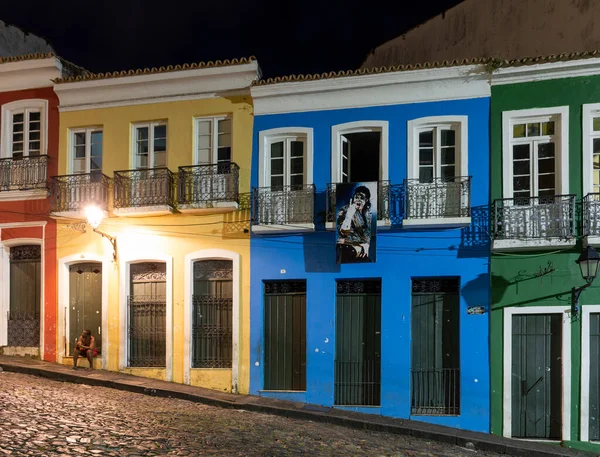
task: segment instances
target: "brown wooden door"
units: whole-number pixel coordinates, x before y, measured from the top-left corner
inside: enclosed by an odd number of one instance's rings
[[[101,353],[102,345],[102,267],[100,263],[86,263],[84,264],[77,264],[70,267],[70,298],[69,321],[69,350],[71,355],[78,338],[84,329],[90,329],[95,339],[96,343],[96,347]]]

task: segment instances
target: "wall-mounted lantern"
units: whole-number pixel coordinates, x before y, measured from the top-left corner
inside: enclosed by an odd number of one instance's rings
[[[91,205],[85,208],[85,214],[88,220],[88,224],[92,227],[93,231],[106,238],[110,241],[113,247],[113,261],[116,262],[117,258],[117,251],[116,238],[109,235],[101,231],[97,230],[104,217],[104,213],[102,209],[95,205]]]
[[[579,298],[582,292],[591,285],[594,279],[596,278],[600,264],[600,256],[594,248],[590,246],[588,246],[580,255],[576,262],[579,265],[582,277],[586,281],[585,285],[578,287],[573,287],[572,289],[571,312],[572,316],[576,316],[579,310]]]

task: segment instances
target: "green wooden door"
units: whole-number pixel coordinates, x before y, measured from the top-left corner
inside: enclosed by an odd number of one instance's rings
[[[589,441],[600,441],[600,419],[598,415],[600,411],[600,324],[600,313],[592,313],[590,316],[590,356],[589,360],[590,366],[589,405],[589,410],[588,414],[589,420]]]
[[[70,274],[70,298],[69,321],[69,350],[71,355],[74,348],[75,344],[84,329],[90,329],[95,339],[96,343],[96,347],[101,353],[102,345],[102,267],[100,263],[87,263],[73,265],[69,268]]]
[[[562,314],[557,314],[513,315],[512,320],[512,390],[511,394],[512,426],[512,438],[561,439],[562,433]]]
[[[39,245],[24,245],[10,248],[9,257],[10,261],[9,282],[9,288],[10,294],[7,339],[8,346],[38,347],[40,338],[40,309],[41,287],[41,249]]]

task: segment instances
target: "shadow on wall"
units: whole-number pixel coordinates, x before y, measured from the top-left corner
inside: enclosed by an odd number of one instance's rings
[[[461,293],[466,303],[467,307],[483,307],[486,313],[489,312],[490,306],[490,299],[489,290],[490,282],[489,275],[485,273],[480,274],[474,279],[465,283],[461,289]]]
[[[491,238],[490,233],[490,209],[489,205],[476,206],[471,208],[471,224],[461,230],[461,241],[458,253],[458,258],[484,258],[490,256]]]
[[[306,273],[335,273],[340,272],[340,266],[336,262],[336,234],[334,230],[329,232],[317,232],[303,236],[304,249],[305,269]]]

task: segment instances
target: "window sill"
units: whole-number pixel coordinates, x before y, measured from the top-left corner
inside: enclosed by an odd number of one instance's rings
[[[259,393],[297,393],[299,394],[306,393],[306,390],[268,390],[262,389],[264,390],[259,390]]]
[[[600,235],[595,235],[593,236],[584,236],[583,241],[584,247],[591,246],[595,247],[599,247],[600,245]]]
[[[33,200],[44,199],[48,198],[48,190],[44,188],[44,189],[19,190],[13,191],[0,191],[0,201],[10,201],[29,200]]]
[[[152,216],[166,215],[174,213],[174,208],[168,205],[157,205],[155,206],[129,207],[123,208],[114,208],[113,214],[120,217],[127,216],[131,217]]]
[[[202,214],[223,213],[236,211],[239,206],[237,202],[233,201],[229,202],[225,201],[210,201],[206,202],[201,202],[189,204],[178,204],[178,212],[189,214]]]
[[[449,217],[447,218],[404,218],[402,225],[406,228],[426,228],[449,227],[463,227],[471,225],[471,217]]]
[[[494,240],[492,246],[492,251],[530,250],[542,250],[552,248],[568,248],[573,247],[577,244],[575,238],[568,239],[560,238],[546,238],[544,239],[531,239],[527,240],[517,239],[506,239]]]
[[[377,227],[380,229],[387,229],[391,228],[391,222],[388,218],[384,220],[377,220]],[[334,222],[326,222],[326,226],[325,224],[326,230],[332,231],[336,229],[336,223]]]
[[[296,223],[294,224],[284,224],[262,225],[256,225],[252,227],[252,232],[256,234],[268,234],[280,232],[315,232],[315,227],[314,223]]]

